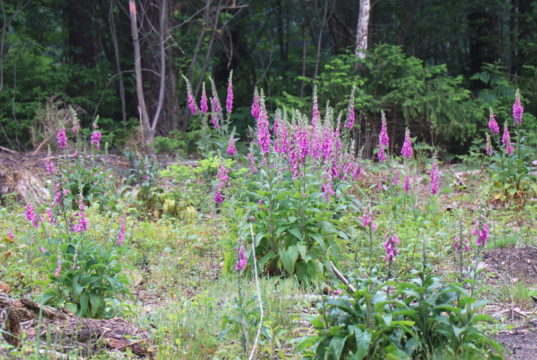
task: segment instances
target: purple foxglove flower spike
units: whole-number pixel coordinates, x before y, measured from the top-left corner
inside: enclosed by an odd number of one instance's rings
[[[118,246],[122,246],[124,242],[125,236],[125,221],[123,218],[121,224],[120,229],[118,235]]]
[[[488,124],[489,128],[494,135],[499,134],[499,127],[497,122],[496,122],[494,113],[493,113],[492,109],[490,109],[489,120]]]
[[[320,118],[320,115],[318,105],[317,92],[317,88],[315,85],[313,95],[312,116],[311,124],[313,128],[314,127],[315,127]]]
[[[244,270],[247,264],[246,250],[243,244],[241,243],[239,247],[237,249],[238,259],[235,267],[235,271],[240,272]]]
[[[254,119],[258,120],[260,113],[261,109],[260,108],[260,101],[259,94],[257,88],[255,88],[254,93],[253,101],[251,107],[251,114]]]
[[[100,146],[101,138],[102,135],[100,131],[97,130],[93,132],[91,136],[91,143],[95,146],[97,150],[100,150]]]
[[[57,134],[57,142],[60,149],[65,149],[67,144],[67,140],[65,128],[62,128]]]
[[[406,193],[410,193],[410,177],[407,175],[404,180],[404,184],[403,186]]]
[[[397,235],[394,235],[390,237],[386,235],[386,240],[384,244],[385,247],[386,257],[385,259],[388,264],[391,264],[395,259],[395,258],[398,254],[399,253],[397,245],[401,244]]]
[[[505,123],[504,126],[504,130],[502,138],[502,144],[506,145],[505,146],[505,150],[508,155],[510,155],[513,153],[514,149],[511,143],[510,135],[507,123]]]
[[[229,140],[228,145],[226,151],[227,154],[232,156],[234,155],[238,152],[235,145],[235,138],[234,140],[232,136]]]
[[[60,255],[58,255],[57,258],[57,267],[54,275],[55,277],[59,277],[62,267],[62,260]]]
[[[215,203],[219,204],[223,202],[224,201],[223,199],[222,192],[221,194],[220,189],[217,189],[215,193],[214,199]]]
[[[438,163],[436,158],[434,158],[431,166],[430,179],[431,190],[430,190],[432,195],[435,195],[438,191],[439,180],[439,176]]]
[[[234,96],[233,91],[232,77],[233,71],[231,71],[229,76],[227,92],[226,105],[226,110],[227,114],[230,114],[232,112],[233,106],[233,100]]]
[[[410,136],[410,132],[408,128],[406,128],[405,133],[405,138],[403,146],[401,151],[401,155],[406,158],[409,159],[411,158],[413,153],[412,142]]]
[[[53,175],[55,171],[56,170],[54,161],[52,160],[46,160],[45,164],[47,172],[49,175]]]
[[[381,130],[379,134],[379,143],[383,145],[386,148],[390,147],[389,146],[389,139],[387,129],[387,124],[385,115],[383,111],[381,113]]]
[[[206,114],[208,111],[208,100],[206,92],[205,82],[203,82],[202,87],[202,93],[200,101],[200,110],[202,114]]]
[[[517,88],[515,96],[515,101],[513,105],[513,116],[515,123],[515,125],[521,125],[522,123],[522,119],[524,111],[524,108],[522,107],[519,88],[518,90]]]

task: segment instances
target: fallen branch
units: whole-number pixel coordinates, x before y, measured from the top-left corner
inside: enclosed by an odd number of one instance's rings
[[[17,347],[21,346],[21,338],[31,342],[50,337],[63,340],[55,344],[57,348],[52,351],[62,352],[71,349],[73,344],[85,348],[87,352],[96,352],[105,348],[125,351],[128,347],[136,355],[148,358],[152,358],[151,341],[147,332],[122,319],[116,318],[107,320],[99,319],[81,318],[67,311],[40,304],[28,299],[15,300],[6,294],[0,292],[0,323],[4,322],[3,333],[5,339],[12,345]],[[43,329],[41,333],[35,330],[39,328]]]
[[[0,150],[13,154],[17,154],[19,152],[3,147],[4,146],[0,146]]]
[[[263,305],[261,297],[261,292],[258,278],[257,267],[255,248],[255,236],[254,236],[252,224],[250,222],[250,229],[252,240],[252,252],[254,272],[256,288],[258,295],[258,299],[260,310],[260,318],[255,340],[251,352],[249,360],[253,360],[257,350],[257,346],[259,339],[263,323],[263,319],[264,315]]]
[[[331,261],[330,260],[330,264],[333,271],[337,278],[341,281],[354,293],[356,290],[354,287],[337,268],[333,262]]]

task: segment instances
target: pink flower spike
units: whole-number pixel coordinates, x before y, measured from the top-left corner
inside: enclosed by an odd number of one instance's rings
[[[232,136],[229,140],[228,145],[226,151],[227,154],[232,156],[234,155],[238,152],[235,145],[235,138],[234,140]]]
[[[384,147],[388,148],[389,146],[389,139],[387,129],[387,124],[385,115],[383,111],[382,110],[381,117],[381,130],[379,134],[379,143],[383,145]]]
[[[407,128],[405,132],[405,138],[401,152],[401,155],[406,158],[409,159],[412,157],[413,151],[412,145],[412,141],[410,137],[410,132],[408,128]]]
[[[224,200],[222,194],[218,188],[215,193],[214,199],[215,203],[219,204],[223,202]]]
[[[203,82],[202,87],[202,93],[200,101],[200,110],[202,114],[206,114],[208,111],[208,100],[206,92],[205,83],[206,82]]]
[[[411,188],[410,187],[410,178],[409,176],[405,176],[404,183],[404,185],[403,186],[406,193],[410,193]]]
[[[91,143],[95,146],[97,150],[100,150],[101,135],[102,136],[100,131],[97,130],[93,132],[91,136]]]
[[[233,72],[231,71],[229,76],[227,92],[226,105],[226,110],[227,114],[230,114],[231,113],[233,108],[233,104],[234,96],[233,91],[232,76]]]
[[[432,195],[435,195],[438,191],[439,179],[439,175],[438,164],[436,158],[434,158],[431,166],[430,179],[431,190],[430,190]]]
[[[46,160],[45,165],[47,172],[49,175],[53,175],[55,173],[56,167],[55,169],[55,164],[53,160]]]
[[[57,142],[60,149],[65,149],[67,144],[67,140],[65,128],[62,128],[57,134]]]
[[[219,123],[220,109],[219,103],[217,98],[212,96],[211,101],[212,109],[211,120],[212,124],[215,129],[219,129],[220,127]]]
[[[45,248],[41,247],[39,247],[39,251],[44,254],[45,253],[47,253],[47,250]]]
[[[118,246],[122,247],[124,242],[125,236],[125,221],[123,218],[122,221],[118,235]]]
[[[313,95],[312,114],[312,118],[311,123],[312,127],[315,127],[317,123],[320,119],[320,115],[318,105],[317,92],[317,88],[315,85]]]
[[[513,105],[513,116],[515,123],[515,125],[521,125],[522,123],[522,119],[524,111],[524,108],[522,107],[519,88],[518,90],[517,88],[515,95],[515,101]]]
[[[386,160],[386,156],[384,152],[384,145],[381,143],[379,143],[378,154],[377,152],[379,162],[385,162]]]
[[[30,222],[31,222],[34,228],[38,228],[39,226],[39,218],[36,213],[32,205],[33,204],[28,203],[26,208],[25,215],[26,219]]]
[[[57,258],[57,267],[54,275],[55,277],[59,277],[62,267],[62,260],[60,255],[58,255]]]
[[[243,244],[241,243],[239,247],[237,249],[238,259],[234,270],[240,272],[244,270],[247,264],[246,250]]]
[[[326,181],[322,184],[322,188],[323,198],[328,201],[331,201],[331,195],[332,197],[335,193],[333,189],[330,181]]]
[[[251,114],[254,119],[258,120],[260,113],[261,109],[260,108],[260,101],[258,92],[257,87],[254,91],[253,104],[252,102],[251,109]]]
[[[508,155],[510,155],[513,153],[514,149],[511,143],[511,140],[509,130],[506,122],[504,125],[504,130],[502,138],[502,142],[505,146],[505,150]]]
[[[399,239],[397,235],[394,235],[390,237],[386,236],[387,239],[384,244],[385,247],[386,257],[385,259],[388,264],[391,264],[395,259],[399,252],[397,247],[400,243]]]
[[[489,128],[494,135],[499,134],[499,127],[497,122],[496,122],[494,113],[493,113],[492,109],[490,109],[489,120],[488,124]]]

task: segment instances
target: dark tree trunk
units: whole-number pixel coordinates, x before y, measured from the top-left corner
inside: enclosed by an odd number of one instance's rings
[[[357,17],[356,1],[346,0],[335,0],[333,3],[333,11],[331,15],[328,19],[328,24],[330,32],[333,49],[336,54],[340,53],[345,49],[351,48],[353,46],[355,38],[355,32]],[[322,8],[318,11],[322,13]]]
[[[97,5],[97,2],[93,0],[81,0],[77,1],[67,1],[67,7],[66,11],[68,31],[68,56],[73,63],[83,65],[90,68],[94,67],[100,50],[98,42],[95,36],[96,32],[94,19]]]
[[[497,33],[495,29],[492,17],[483,10],[480,9],[472,12],[468,15],[469,29],[470,70],[470,74],[474,74],[482,71],[482,66],[486,63],[492,63],[498,58],[497,53]],[[477,89],[483,85],[481,82],[472,82],[472,88]]]
[[[140,32],[143,75],[145,100],[150,121],[153,123],[159,104],[159,99],[161,80],[161,64],[160,53],[161,49],[160,20],[162,1],[158,0],[140,0]],[[176,69],[173,51],[173,47],[165,46],[165,85],[161,108],[158,121],[155,130],[155,135],[167,135],[170,130],[177,129],[179,125],[176,84],[177,69]],[[173,1],[168,1],[164,29],[165,33],[164,37],[164,41],[166,41],[168,29],[170,28],[169,20],[173,7]]]

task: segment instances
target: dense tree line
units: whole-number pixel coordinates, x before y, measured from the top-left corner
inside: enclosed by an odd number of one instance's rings
[[[520,88],[528,113],[537,113],[537,2],[529,0],[373,0],[123,0],[0,0],[0,146],[21,150],[39,144],[44,138],[43,119],[48,103],[71,105],[85,125],[91,125],[99,114],[99,126],[109,133],[108,141],[116,145],[125,141],[130,130],[146,116],[155,136],[167,135],[174,130],[188,133],[198,126],[187,112],[183,75],[190,79],[194,94],[199,97],[203,82],[211,76],[223,93],[229,72],[233,69],[236,98],[235,124],[242,133],[252,121],[248,111],[254,87],[263,88],[271,106],[296,106],[308,112],[314,85],[318,85],[319,97],[342,109],[352,87],[356,86],[360,126],[356,130],[356,140],[365,144],[379,125],[380,110],[385,110],[389,121],[399,125],[399,132],[408,124],[427,143],[440,144],[455,152],[467,147],[471,138],[479,134],[478,122],[485,118],[489,107],[504,108],[506,116],[516,88]],[[136,89],[135,41],[139,42],[141,83],[146,114],[142,111]],[[366,52],[358,53],[364,31]],[[368,15],[365,29],[359,18]],[[133,5],[137,24],[133,28]]]

